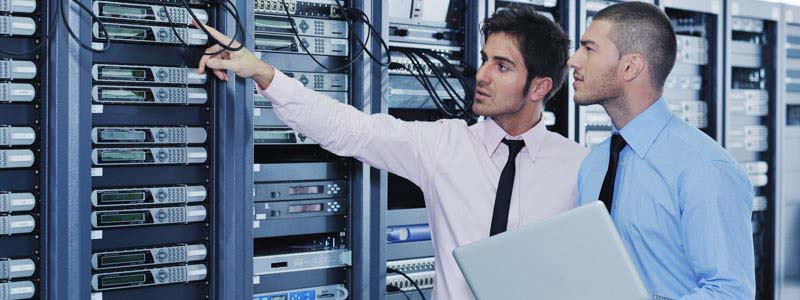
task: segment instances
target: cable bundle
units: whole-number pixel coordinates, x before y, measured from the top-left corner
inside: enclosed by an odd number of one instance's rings
[[[474,90],[468,83],[462,72],[458,70],[444,57],[438,53],[428,49],[398,48],[397,50],[406,56],[411,63],[411,67],[401,64],[395,63],[390,65],[390,69],[404,69],[412,75],[426,90],[431,97],[437,108],[450,118],[459,118],[467,120],[469,122],[473,122],[478,118],[471,110],[474,94]],[[457,80],[464,92],[464,96],[460,95],[448,80],[448,76],[451,76]],[[446,93],[449,98],[444,98],[436,89],[431,77],[439,82],[440,86],[444,87]],[[448,105],[446,99],[452,99],[453,105]]]

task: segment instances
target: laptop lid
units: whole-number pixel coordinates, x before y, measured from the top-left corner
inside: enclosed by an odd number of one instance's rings
[[[546,300],[567,299],[620,300],[644,300],[650,298],[602,202],[597,201],[549,218],[455,249],[453,254],[475,297],[480,300],[503,299],[542,299]]]

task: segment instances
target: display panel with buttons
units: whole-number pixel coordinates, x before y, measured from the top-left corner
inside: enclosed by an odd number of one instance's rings
[[[156,43],[161,44],[182,44],[182,41],[189,45],[196,46],[205,45],[208,40],[207,36],[202,30],[191,28],[173,28],[166,26],[154,26],[127,24],[109,23],[105,23],[105,32],[101,28],[95,23],[93,29],[94,38],[101,41],[106,39],[106,31],[109,36],[108,38],[115,41]]]
[[[256,34],[254,43],[256,51],[268,51],[298,53],[305,53],[304,47],[310,53],[316,55],[344,56],[348,56],[348,39],[343,39],[320,37],[301,36],[299,40],[295,37],[290,35],[260,34]]]
[[[124,82],[147,83],[172,84],[205,84],[207,78],[205,74],[198,74],[196,68],[153,66],[125,65],[111,64],[95,64],[92,68],[92,76],[95,81],[110,82]]]
[[[127,165],[153,165],[176,164],[194,164],[206,162],[207,156],[206,149],[201,147],[164,147],[160,148],[97,148],[92,151],[92,160],[95,165],[100,166]]]
[[[207,196],[206,188],[202,186],[174,186],[172,187],[127,188],[125,189],[106,189],[96,190],[92,192],[91,200],[94,207],[138,206],[160,204],[179,204],[199,202],[206,200]]]
[[[304,36],[312,36],[336,38],[348,38],[348,33],[346,22],[342,20],[305,18],[295,17],[294,22],[299,35]],[[292,25],[289,20],[285,16],[267,15],[256,15],[254,22],[255,32],[265,32],[289,34],[293,34]]]
[[[92,95],[94,102],[101,104],[146,104],[179,105],[204,104],[208,101],[208,96],[205,89],[201,88],[181,87],[148,87],[126,86],[95,86],[92,91]]]
[[[207,212],[204,206],[196,206],[169,207],[146,209],[120,210],[98,211],[93,212],[91,218],[91,222],[94,228],[108,228],[121,227],[176,224],[204,221],[207,216]]]
[[[255,188],[256,192],[255,201],[279,201],[303,199],[334,198],[347,194],[347,188],[346,181],[342,180],[332,180],[330,181],[285,182],[265,183],[256,183]]]
[[[94,144],[198,144],[206,142],[207,134],[205,128],[191,127],[95,127],[92,131],[92,139]]]
[[[346,215],[348,211],[347,199],[341,198],[335,199],[308,200],[300,201],[264,202],[255,203],[255,221],[279,219],[330,216],[341,215]]]
[[[189,12],[183,7],[126,3],[107,1],[95,1],[93,7],[93,12],[98,16],[104,19],[123,20],[141,22],[171,23],[185,25],[192,25],[193,20]],[[205,10],[199,9],[192,9],[192,11],[201,23],[205,24],[208,20],[208,14]]]
[[[110,273],[97,274],[92,277],[92,286],[95,291],[99,291],[119,289],[135,287],[181,283],[192,281],[196,281],[205,279],[207,275],[207,269],[205,265],[185,265],[144,270]]]
[[[92,257],[92,265],[95,270],[99,270],[157,265],[183,263],[202,260],[206,258],[207,254],[207,249],[205,245],[198,244],[192,245],[182,245],[117,251],[101,252],[95,253]]]

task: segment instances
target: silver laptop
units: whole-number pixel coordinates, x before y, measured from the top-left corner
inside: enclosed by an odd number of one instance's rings
[[[455,249],[453,254],[475,297],[480,300],[506,299],[559,300],[589,299],[596,300],[645,300],[650,298],[603,203],[598,201],[549,218]]]

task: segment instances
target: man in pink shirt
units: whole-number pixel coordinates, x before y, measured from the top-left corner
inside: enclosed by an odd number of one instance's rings
[[[541,120],[544,103],[552,97],[566,79],[569,39],[559,26],[530,8],[512,8],[496,13],[483,24],[482,31],[486,41],[482,53],[483,63],[476,74],[477,84],[473,111],[487,119],[471,126],[460,120],[442,120],[435,122],[405,122],[384,114],[369,115],[307,88],[254,56],[246,49],[202,58],[198,66],[201,74],[208,66],[220,80],[229,80],[225,70],[234,72],[237,76],[252,78],[258,86],[259,93],[271,101],[277,116],[293,129],[318,142],[324,148],[340,156],[352,156],[370,165],[396,174],[412,181],[424,191],[436,255],[436,282],[433,299],[472,299],[472,295],[452,255],[453,248],[574,208],[577,195],[576,180],[579,167],[588,151],[574,142],[547,130]],[[231,40],[210,28],[216,38],[226,43]],[[222,50],[217,45],[206,52]]]

